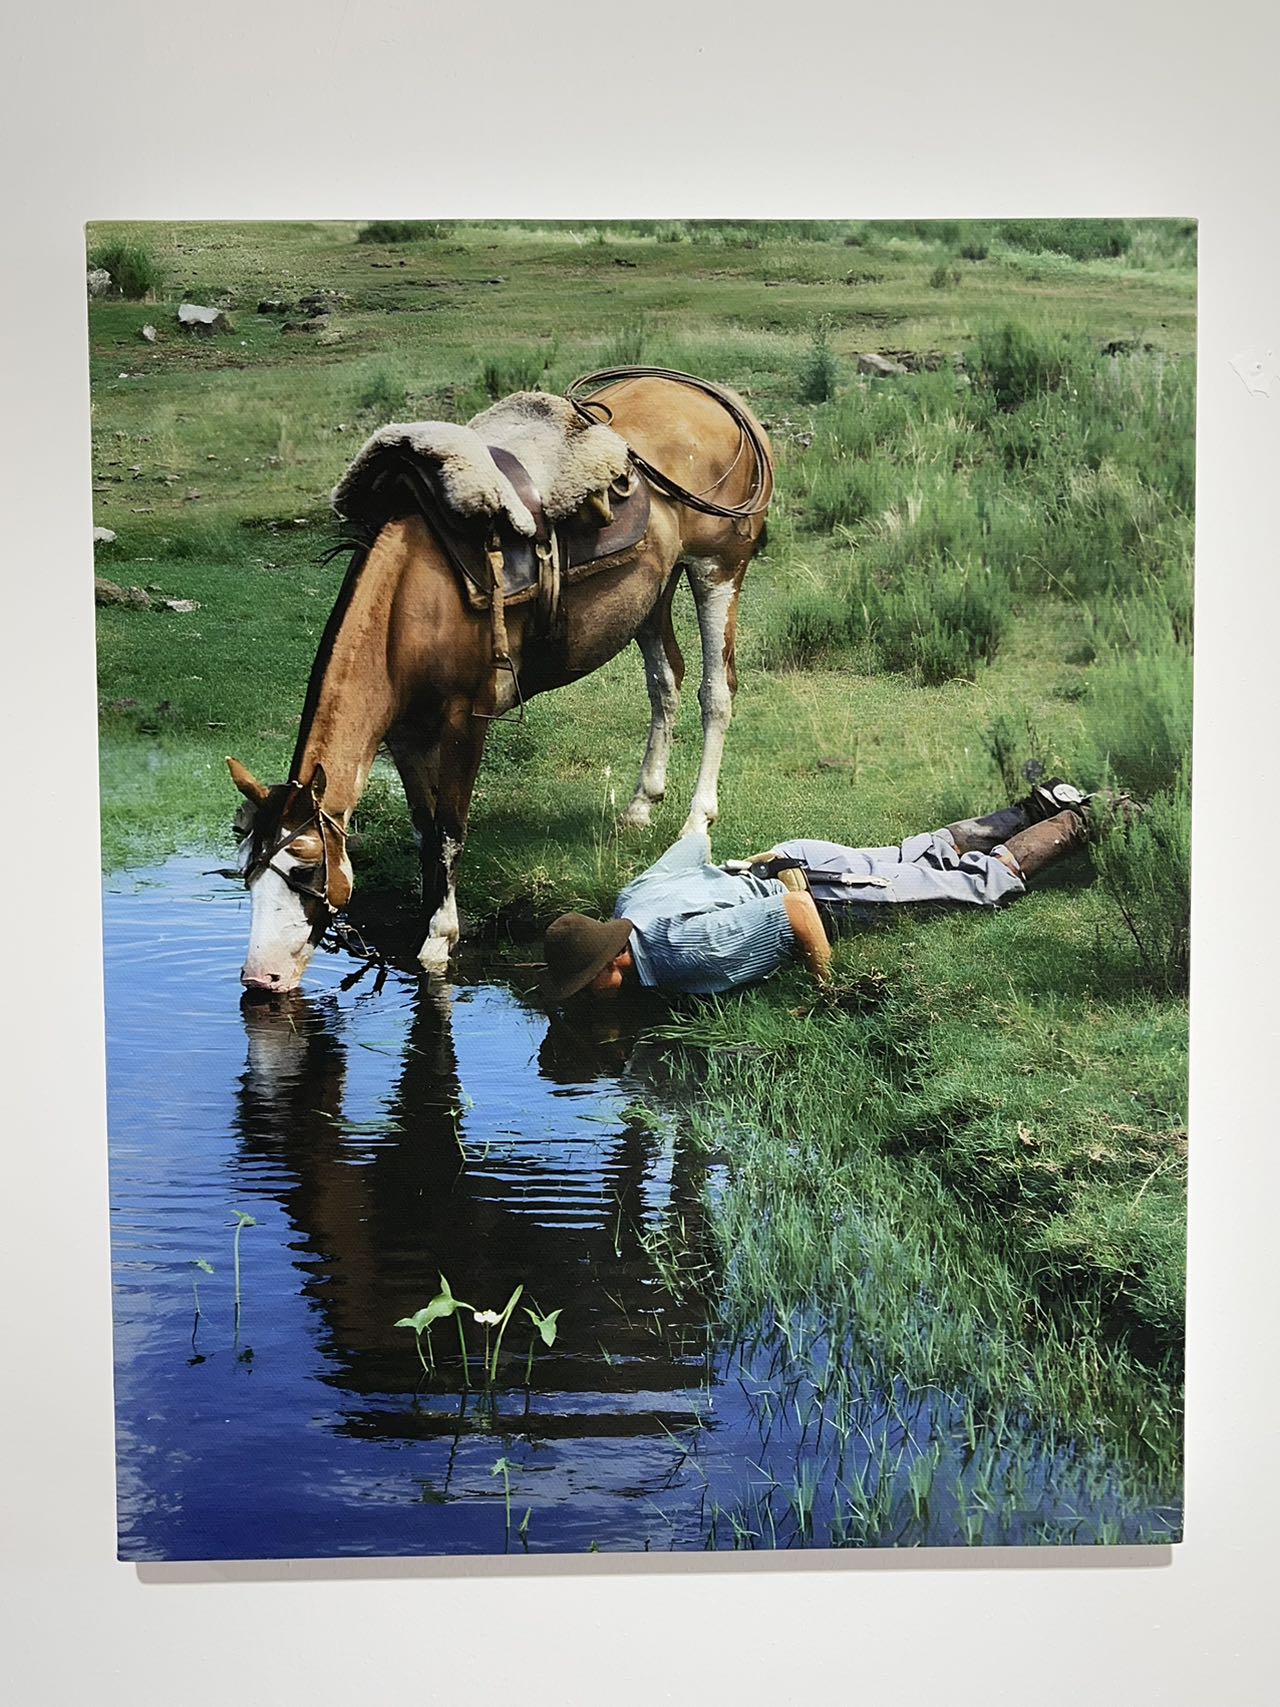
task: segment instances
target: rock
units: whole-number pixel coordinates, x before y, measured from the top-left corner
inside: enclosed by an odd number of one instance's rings
[[[234,329],[225,314],[218,308],[184,302],[179,307],[177,314],[178,323],[185,330],[194,335],[207,337],[222,333],[229,333]]]
[[[89,298],[99,298],[109,293],[112,287],[112,279],[108,270],[101,268],[92,268],[87,271],[87,290]]]
[[[1129,355],[1140,352],[1151,353],[1155,347],[1152,343],[1135,337],[1117,337],[1101,344],[1101,353],[1107,356]]]
[[[290,304],[282,299],[261,299],[257,305],[257,313],[261,315],[269,315],[284,314],[290,311]]]
[[[314,291],[300,297],[297,305],[300,310],[313,318],[330,313],[337,307],[348,302],[349,298],[345,292],[329,289]]]
[[[100,544],[111,544],[115,542],[117,537],[113,530],[103,527],[94,527],[93,532],[93,544],[96,546]]]
[[[95,604],[99,606],[126,606],[139,609],[151,609],[152,599],[143,588],[135,586],[126,588],[102,577],[95,577],[94,589],[95,593]]]
[[[329,325],[329,316],[321,315],[305,321],[284,321],[281,326],[281,332],[285,334],[318,334],[324,331]]]
[[[146,324],[141,329],[140,334],[143,339],[150,343],[155,343],[157,336],[157,331],[154,325]]]
[[[617,267],[631,269],[637,268],[638,264],[635,260],[627,257],[619,256],[613,257],[613,264]]]
[[[160,604],[161,608],[172,613],[183,614],[190,614],[201,608],[199,602],[191,599],[161,599]]]
[[[904,376],[908,370],[901,364],[874,353],[860,353],[857,358],[858,372],[875,377]]]

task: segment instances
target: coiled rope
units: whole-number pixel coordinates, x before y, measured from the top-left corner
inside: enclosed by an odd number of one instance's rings
[[[581,417],[594,423],[612,420],[612,412],[605,402],[579,396],[586,390],[628,380],[652,378],[682,384],[705,393],[721,405],[737,425],[740,435],[738,451],[732,463],[704,493],[693,494],[644,458],[629,444],[631,459],[652,485],[674,501],[706,514],[744,520],[767,510],[772,494],[772,470],[770,458],[755,424],[744,408],[729,392],[714,384],[678,370],[643,366],[601,370],[579,377],[566,388],[565,395]],[[707,495],[725,483],[749,446],[755,462],[753,483],[746,499],[738,505],[722,505]]]

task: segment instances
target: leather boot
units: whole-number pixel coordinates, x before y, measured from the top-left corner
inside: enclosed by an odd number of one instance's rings
[[[979,818],[956,822],[946,826],[959,853],[976,852],[989,853],[997,846],[1008,842],[1009,838],[1029,825],[1032,821],[1025,805],[1015,805]]]
[[[961,853],[972,851],[989,852],[1022,829],[1048,819],[1069,808],[1086,817],[1090,798],[1064,779],[1054,777],[1035,785],[1028,797],[1012,806],[976,819],[965,820],[946,826]]]
[[[1068,809],[1042,822],[1029,826],[1009,838],[1006,848],[1025,881],[1059,860],[1083,849],[1089,839],[1086,824],[1078,812]]]

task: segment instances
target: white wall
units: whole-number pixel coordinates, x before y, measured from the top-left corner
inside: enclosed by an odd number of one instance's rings
[[[81,4],[31,0],[8,20],[3,99],[2,455],[4,816],[5,1203],[0,1215],[4,1650],[20,1702],[129,1707],[505,1698],[532,1703],[770,1702],[882,1697],[964,1703],[1244,1704],[1270,1700],[1268,1545],[1277,1528],[1274,1234],[1278,1152],[1268,1086],[1279,1043],[1264,849],[1275,846],[1280,383],[1252,396],[1228,363],[1239,351],[1280,352],[1280,243],[1275,232],[1278,65],[1274,9],[1240,4],[989,4],[837,5],[653,0],[636,11],[551,4],[443,10],[420,0]],[[82,220],[105,218],[514,214],[876,216],[1012,213],[1200,215],[1202,296],[1190,1403],[1187,1543],[1170,1553],[883,1556],[338,1566],[135,1569],[114,1563],[107,1227],[96,877],[94,712]]]

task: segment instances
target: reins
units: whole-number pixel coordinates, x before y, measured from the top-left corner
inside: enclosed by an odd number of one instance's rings
[[[771,463],[758,430],[743,406],[726,389],[678,370],[647,366],[604,369],[576,378],[563,393],[581,417],[594,423],[612,420],[612,411],[601,401],[580,398],[579,393],[587,389],[632,379],[655,378],[682,384],[707,394],[723,407],[739,429],[739,450],[730,466],[707,491],[716,491],[736,468],[748,444],[754,456],[755,468],[750,492],[740,505],[721,505],[704,494],[693,494],[642,456],[629,442],[631,460],[654,486],[671,499],[706,514],[741,520],[761,514],[768,509],[772,494]]]

